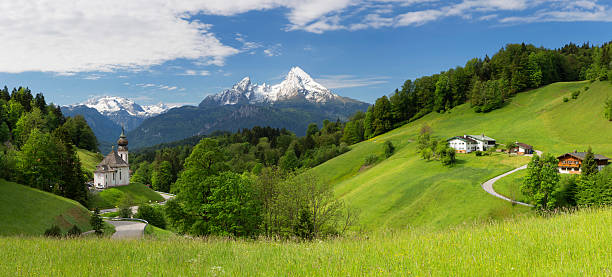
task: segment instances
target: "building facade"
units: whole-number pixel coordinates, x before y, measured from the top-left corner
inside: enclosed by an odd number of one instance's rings
[[[516,145],[514,148],[510,149],[510,153],[513,153],[519,155],[533,154],[534,150],[533,151],[533,146],[526,144],[518,142],[516,142],[515,145]]]
[[[486,136],[484,135],[470,135],[456,136],[449,139],[446,141],[449,143],[449,147],[453,148],[458,153],[469,153],[475,151],[485,151],[496,146],[496,140]]]
[[[117,142],[117,150],[113,147],[112,151],[96,166],[96,171],[94,171],[94,186],[98,189],[104,189],[110,187],[128,185],[130,184],[130,176],[128,146],[128,141],[122,128],[122,132],[118,141]]]
[[[559,173],[568,174],[582,174],[581,167],[583,162],[586,156],[586,152],[570,152],[572,153],[567,153],[556,158],[559,160],[558,167]],[[609,164],[610,159],[602,155],[594,154],[594,159],[597,164],[597,167],[600,172],[603,168]]]

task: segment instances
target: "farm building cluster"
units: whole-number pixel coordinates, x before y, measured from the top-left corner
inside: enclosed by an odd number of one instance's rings
[[[476,151],[485,151],[497,147],[496,140],[483,134],[481,135],[471,135],[455,136],[447,140],[449,146],[454,149],[458,153],[470,153]],[[582,170],[581,171],[582,164],[586,156],[586,152],[579,152],[575,151],[556,157],[559,161],[558,168],[559,173],[568,174],[581,174]],[[534,149],[533,146],[519,142],[515,142],[508,150],[508,154],[525,155],[529,155],[534,153]],[[610,158],[595,153],[594,157],[598,170],[600,171],[609,164]]]

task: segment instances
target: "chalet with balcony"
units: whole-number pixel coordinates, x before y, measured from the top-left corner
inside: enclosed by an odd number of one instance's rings
[[[586,156],[586,152],[572,152],[564,154],[556,158],[559,160],[558,167],[560,173],[567,174],[581,174],[581,169],[582,163]],[[600,171],[609,164],[609,158],[595,153],[594,158],[597,164],[599,172]]]

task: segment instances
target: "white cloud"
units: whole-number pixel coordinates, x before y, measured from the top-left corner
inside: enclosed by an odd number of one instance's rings
[[[100,1],[40,0],[42,1],[1,1],[0,8],[3,12],[0,28],[0,72],[17,73],[27,71],[38,71],[64,73],[95,71],[110,71],[118,69],[140,70],[179,58],[207,61],[208,64],[223,65],[225,57],[237,54],[238,50],[221,43],[210,30],[211,26],[197,21],[186,20],[187,15],[198,12],[197,7],[192,9],[181,1],[145,0],[108,0]]]
[[[271,46],[263,51],[264,54],[269,57],[278,56],[282,55],[281,50],[282,44],[279,43]]]
[[[89,74],[91,75],[86,75],[88,76],[83,77],[83,79],[88,80],[97,80],[101,78],[103,76],[99,74]]]
[[[180,88],[176,86],[165,85],[148,83],[138,83],[140,84],[135,84],[134,86],[147,89],[150,88],[158,89],[160,90],[173,91],[175,90],[182,91],[186,90],[184,88]],[[128,83],[124,83],[124,85],[129,86],[131,85]]]
[[[325,75],[320,78],[316,78],[316,81],[320,83],[326,87],[330,89],[346,88],[359,87],[365,87],[380,84],[388,83],[389,77],[359,77],[352,75]]]
[[[209,76],[210,74],[210,72],[206,70],[197,71],[195,70],[187,70],[183,73],[179,75],[194,76]]]

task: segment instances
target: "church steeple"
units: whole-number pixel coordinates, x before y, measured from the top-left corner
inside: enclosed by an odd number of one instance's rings
[[[118,146],[121,147],[126,147],[127,150],[128,141],[125,134],[124,129],[122,126],[122,131],[120,137],[117,142]]]
[[[117,142],[118,147],[117,148],[117,152],[122,159],[127,163],[129,164],[128,155],[128,142],[123,126],[122,127],[122,131],[120,137]]]

